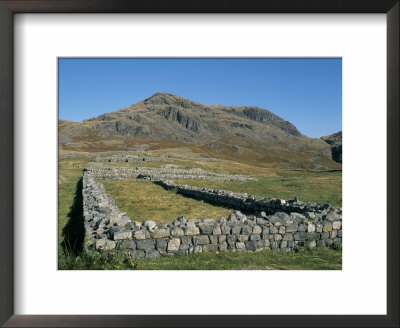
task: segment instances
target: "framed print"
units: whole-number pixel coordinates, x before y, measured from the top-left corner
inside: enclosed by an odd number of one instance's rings
[[[398,180],[399,118],[398,87],[399,1],[306,1],[229,2],[229,3],[110,1],[77,2],[59,1],[1,1],[2,132],[2,218],[1,323],[5,326],[144,326],[149,325],[208,326],[398,326]]]

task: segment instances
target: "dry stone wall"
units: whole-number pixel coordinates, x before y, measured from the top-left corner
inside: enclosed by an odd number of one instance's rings
[[[273,215],[262,211],[253,216],[247,216],[238,210],[226,217],[215,220],[207,218],[193,219],[188,220],[181,216],[172,222],[158,223],[153,221],[139,222],[133,221],[117,208],[113,199],[106,193],[104,188],[89,171],[85,171],[83,178],[83,207],[86,232],[85,241],[85,251],[121,251],[132,258],[143,258],[150,259],[178,254],[189,254],[201,252],[240,251],[256,251],[264,249],[269,249],[280,252],[287,252],[302,246],[313,247],[327,247],[335,245],[340,246],[342,242],[342,219],[340,210],[325,206],[321,206],[311,213],[307,211],[300,213],[295,212],[287,213],[276,207]]]
[[[208,188],[201,188],[192,186],[176,184],[172,181],[164,180],[158,180],[153,182],[168,190],[176,189],[177,193],[181,194],[185,196],[204,201],[221,206],[226,206],[246,212],[257,213],[264,211],[270,214],[280,211],[289,213],[294,212],[301,213],[310,216],[314,216],[320,212],[326,211],[329,212],[341,213],[339,209],[332,208],[330,204],[320,205],[322,204],[300,202],[297,198],[288,200],[273,198],[264,198],[244,193],[236,193],[231,191]]]
[[[74,158],[80,157],[81,158],[94,158],[104,156],[108,157],[113,156],[118,156],[135,155],[148,156],[149,154],[143,151],[107,151],[105,152],[79,152],[69,153],[59,154],[59,159]]]
[[[222,181],[237,181],[256,180],[255,178],[245,175],[230,175],[208,171],[200,169],[183,169],[163,167],[162,168],[152,167],[131,167],[111,166],[107,166],[91,164],[85,169],[94,176],[100,179],[121,180],[125,180],[133,178],[140,178],[152,180],[169,179],[184,179],[199,180]]]
[[[197,161],[216,162],[233,163],[232,161],[214,158],[208,157],[199,157],[187,156],[175,154],[168,154],[167,157],[170,158],[182,159],[184,160]]]

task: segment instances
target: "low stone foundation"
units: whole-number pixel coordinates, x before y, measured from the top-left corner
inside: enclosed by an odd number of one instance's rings
[[[282,252],[290,251],[302,246],[312,247],[327,247],[335,245],[340,246],[342,242],[342,218],[341,211],[330,206],[317,205],[313,206],[296,201],[270,200],[271,204],[288,206],[284,212],[282,207],[272,207],[266,206],[269,212],[262,211],[251,217],[236,211],[227,218],[221,218],[217,220],[206,218],[188,220],[183,217],[178,217],[174,222],[157,223],[153,221],[139,222],[132,221],[116,207],[113,198],[106,194],[104,188],[89,171],[85,171],[83,178],[83,208],[86,232],[85,241],[85,251],[105,251],[116,250],[125,252],[127,256],[134,258],[145,258],[149,259],[177,254],[189,254],[201,252],[240,251],[255,251],[265,249]],[[301,208],[301,213],[288,211],[293,208]],[[238,194],[232,193],[231,199],[236,199]],[[162,182],[171,187],[170,183]],[[308,211],[312,208],[313,212]]]
[[[230,175],[208,171],[200,169],[185,169],[162,167],[161,168],[155,167],[131,167],[111,166],[107,166],[91,163],[85,170],[92,174],[94,176],[99,179],[118,180],[126,180],[134,178],[139,178],[152,180],[177,179],[205,180],[214,181],[237,181],[256,180],[255,178],[245,175]]]
[[[177,193],[192,198],[205,201],[209,203],[221,206],[225,206],[246,212],[257,213],[264,211],[269,214],[273,214],[278,211],[289,213],[295,212],[304,214],[310,217],[314,217],[318,213],[322,211],[340,213],[340,210],[332,208],[330,204],[320,205],[322,204],[300,202],[297,198],[288,200],[273,198],[264,198],[246,194],[248,193],[236,193],[231,191],[208,188],[201,188],[192,186],[176,184],[172,181],[164,180],[156,180],[154,183],[163,187],[164,189],[169,190],[176,189]]]

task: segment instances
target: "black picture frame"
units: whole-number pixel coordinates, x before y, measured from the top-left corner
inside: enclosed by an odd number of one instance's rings
[[[0,0],[0,148],[2,152],[0,160],[0,323],[5,327],[142,327],[164,326],[187,327],[210,326],[249,327],[399,327],[399,151],[400,147],[399,114],[399,0],[190,0],[77,0],[40,0],[36,1]],[[14,151],[13,138],[13,16],[17,13],[385,13],[387,17],[387,315],[295,315],[287,316],[277,315],[225,316],[221,315],[205,316],[173,315],[169,316],[89,315],[14,315],[13,280],[13,203],[14,197],[13,180],[14,170],[13,155]]]

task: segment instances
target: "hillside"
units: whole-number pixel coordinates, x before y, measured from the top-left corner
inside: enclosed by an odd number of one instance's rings
[[[338,132],[328,136],[321,137],[321,139],[325,141],[326,143],[330,145],[331,149],[332,157],[333,160],[339,163],[342,163],[342,131]]]
[[[159,150],[206,156],[241,161],[267,167],[314,169],[338,169],[342,166],[332,160],[330,146],[323,139],[312,139],[302,135],[294,125],[267,110],[252,106],[235,107],[219,105],[206,105],[167,93],[157,93],[152,96],[128,107],[79,122],[59,120],[59,140],[60,152],[81,151],[130,150]]]

